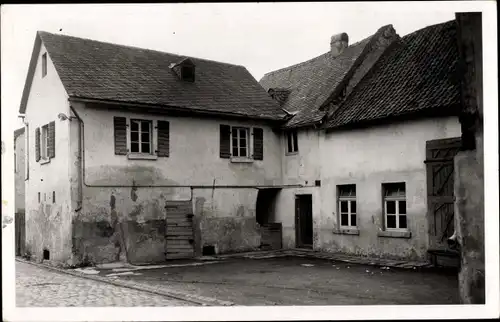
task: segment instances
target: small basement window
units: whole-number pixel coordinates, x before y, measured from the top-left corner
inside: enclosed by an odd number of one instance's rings
[[[47,74],[47,53],[44,53],[42,56],[42,78],[46,76]]]
[[[182,80],[192,82],[194,82],[195,78],[195,67],[193,66],[187,65],[183,65],[181,68],[181,76]]]
[[[407,223],[407,209],[406,202],[405,183],[386,183],[388,184],[383,184],[384,200],[385,228],[388,230],[405,230],[408,228]]]
[[[338,186],[338,212],[340,216],[340,227],[346,227],[351,228],[357,226],[357,219],[356,215],[357,211],[356,206],[356,185],[352,184],[348,185],[342,185]]]

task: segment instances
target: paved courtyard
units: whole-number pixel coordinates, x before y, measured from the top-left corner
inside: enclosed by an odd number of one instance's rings
[[[16,306],[21,307],[65,307],[69,306],[82,307],[88,307],[121,306],[125,307],[138,306],[185,306],[194,304],[162,296],[96,281],[56,272],[28,264],[16,261]]]
[[[324,259],[296,257],[275,257],[261,259],[235,258],[204,261],[174,261],[160,268],[91,268],[95,275],[121,283],[131,283],[196,296],[232,302],[236,305],[380,305],[415,304],[459,304],[457,273],[414,269],[400,269],[357,264]],[[16,294],[17,306],[187,306],[195,304],[151,293],[117,286],[102,282],[56,272],[21,262],[16,262]]]
[[[459,304],[458,293],[458,279],[456,273],[387,268],[328,260],[293,257],[278,257],[263,259],[228,259],[221,261],[210,261],[202,263],[172,265],[163,268],[132,271],[127,272],[134,275],[116,275],[116,270],[100,270],[100,276],[112,275],[107,278],[133,281],[139,283],[156,286],[160,285],[171,290],[233,302],[237,305],[319,305],[434,304]],[[128,274],[120,268],[121,274]]]

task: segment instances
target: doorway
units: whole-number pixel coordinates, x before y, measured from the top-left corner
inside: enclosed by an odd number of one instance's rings
[[[296,239],[296,248],[313,248],[313,229],[312,206],[312,195],[308,194],[306,195],[297,195],[295,201],[296,215],[295,213]]]

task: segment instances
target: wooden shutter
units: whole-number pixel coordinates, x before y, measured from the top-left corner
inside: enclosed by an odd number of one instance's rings
[[[220,125],[220,158],[230,158],[231,154],[230,148],[231,132],[231,127],[228,125]]]
[[[126,118],[124,117],[114,117],[114,132],[115,154],[118,155],[126,155],[128,151],[127,146],[127,129]]]
[[[254,160],[263,160],[263,129],[261,128],[254,128],[253,131],[253,156]]]
[[[36,162],[39,162],[41,158],[40,143],[40,129],[38,126],[35,130],[35,152]]]
[[[53,121],[54,122],[50,122],[48,126],[48,134],[49,138],[48,143],[48,157],[50,158],[54,158],[55,156],[55,122]]]
[[[169,122],[167,121],[159,121],[157,122],[158,144],[157,155],[160,157],[168,157],[169,155]]]

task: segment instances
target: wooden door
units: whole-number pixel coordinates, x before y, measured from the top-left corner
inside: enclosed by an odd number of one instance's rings
[[[19,213],[15,213],[15,252],[16,256],[23,256],[25,251],[25,215],[24,211]]]
[[[167,260],[171,259],[192,258],[194,257],[194,233],[192,207],[191,201],[179,201],[175,202],[169,201],[166,206],[166,223],[167,227],[166,232],[166,250],[165,252]]]
[[[296,247],[301,248],[312,248],[313,244],[313,232],[312,209],[312,195],[297,195],[295,200],[296,212]]]
[[[429,249],[447,249],[447,238],[451,237],[454,231],[454,158],[460,149],[461,143],[460,138],[453,138],[439,140],[427,141],[426,148],[427,185],[428,207],[429,239]]]

